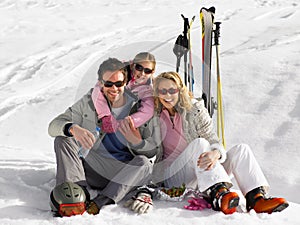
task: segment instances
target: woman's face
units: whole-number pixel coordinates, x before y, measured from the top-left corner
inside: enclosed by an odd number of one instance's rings
[[[152,62],[146,61],[142,61],[144,62],[135,63],[133,69],[133,76],[136,83],[141,84],[145,84],[150,77],[152,77],[152,76],[154,72],[154,66]]]
[[[176,84],[174,81],[167,79],[162,79],[158,85],[158,96],[161,103],[164,107],[170,111],[176,105],[179,100],[179,89],[178,89]]]

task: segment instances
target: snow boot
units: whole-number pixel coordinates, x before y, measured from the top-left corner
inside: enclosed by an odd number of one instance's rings
[[[97,204],[93,201],[91,201],[87,207],[87,210],[86,210],[88,214],[95,215],[99,214],[100,209],[98,208]]]
[[[225,214],[231,214],[235,212],[236,212],[236,207],[238,206],[239,202],[239,197],[237,193],[235,192],[230,192],[229,190],[224,183],[218,183],[209,188],[210,204],[211,202],[212,208],[216,211],[221,211]]]
[[[102,207],[106,205],[115,204],[115,202],[111,199],[103,195],[98,195],[89,203],[86,210],[88,214],[96,215],[99,214],[100,211]]]
[[[246,207],[249,212],[252,209],[254,209],[256,213],[267,213],[271,214],[273,212],[279,212],[283,210],[289,206],[288,202],[283,198],[270,197],[266,197],[266,193],[264,188],[263,187],[259,187],[254,189],[246,194]]]

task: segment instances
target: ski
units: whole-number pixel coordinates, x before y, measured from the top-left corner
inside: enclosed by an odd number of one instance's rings
[[[202,97],[205,103],[205,105],[211,117],[213,116],[215,105],[213,97],[211,93],[212,93],[211,86],[211,69],[212,47],[212,36],[214,19],[215,7],[211,7],[208,9],[204,7],[200,9],[200,19],[202,27]]]

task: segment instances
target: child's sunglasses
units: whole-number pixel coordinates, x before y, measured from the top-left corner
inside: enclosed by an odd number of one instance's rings
[[[136,63],[135,65],[135,69],[138,71],[142,72],[142,71],[146,74],[151,74],[153,71],[153,69],[145,68],[141,65]]]

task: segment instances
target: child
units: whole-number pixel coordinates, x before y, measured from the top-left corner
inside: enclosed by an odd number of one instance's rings
[[[134,94],[136,94],[141,101],[141,106],[137,112],[131,115],[131,117],[133,120],[135,128],[139,127],[147,121],[153,116],[154,110],[153,92],[152,85],[152,81],[155,70],[156,63],[155,58],[151,53],[146,52],[142,52],[136,55],[130,67],[131,74],[129,74],[132,78],[128,83],[126,88],[130,89]],[[101,128],[103,132],[110,133],[116,132],[118,128],[121,121],[117,121],[111,113],[108,105],[106,99],[105,99],[101,90],[101,83],[102,81],[98,81],[92,93],[92,99],[95,106],[98,118],[102,120],[102,124]],[[113,84],[117,87],[119,85]]]

